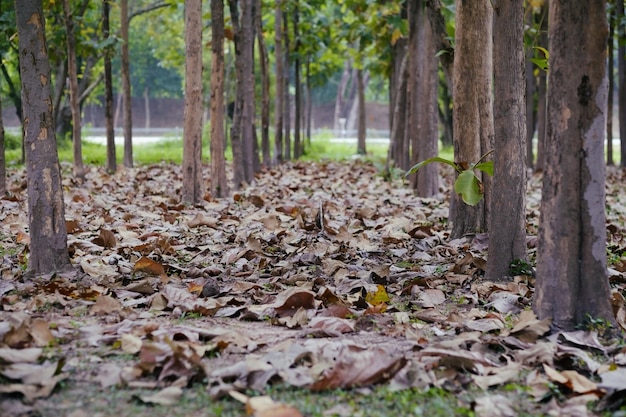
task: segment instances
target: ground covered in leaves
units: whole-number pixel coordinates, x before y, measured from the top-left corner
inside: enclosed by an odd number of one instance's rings
[[[212,401],[229,397],[241,402],[233,415],[280,416],[309,415],[295,406],[272,400],[273,393],[302,388],[312,393],[334,393],[332,402],[316,416],[374,415],[359,409],[357,397],[374,396],[381,385],[389,392],[443,392],[461,414],[485,416],[548,415],[589,415],[616,412],[626,403],[626,347],[622,340],[602,338],[608,324],[590,317],[588,326],[574,332],[550,333],[550,323],[536,319],[530,307],[533,291],[532,261],[535,251],[541,176],[531,178],[528,197],[528,244],[531,263],[515,265],[510,282],[496,283],[483,281],[487,243],[485,234],[450,240],[447,225],[447,198],[418,199],[400,178],[385,179],[371,162],[289,163],[259,175],[255,183],[227,200],[210,199],[195,207],[180,205],[181,172],[178,166],[164,164],[125,170],[111,177],[93,167],[82,185],[64,180],[68,237],[74,272],[35,279],[26,277],[29,242],[24,171],[12,171],[9,178],[10,196],[0,200],[0,301],[0,407],[3,415],[59,416],[156,415],[148,409],[132,410],[133,403],[164,406],[168,415],[178,415],[176,409],[203,396]],[[607,230],[614,311],[619,325],[626,329],[624,243],[626,211],[623,192],[624,172],[611,170],[607,184]],[[450,178],[444,175],[442,191],[450,188]],[[206,409],[198,415],[222,415]]]

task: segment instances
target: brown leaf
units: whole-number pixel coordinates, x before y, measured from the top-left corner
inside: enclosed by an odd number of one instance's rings
[[[107,248],[113,248],[116,246],[117,242],[116,238],[113,232],[109,230],[105,229],[100,229],[99,236],[93,239],[92,242],[97,245]]]
[[[96,298],[96,302],[90,309],[91,314],[98,315],[106,315],[117,312],[122,311],[123,307],[119,301],[107,295],[103,295]]]

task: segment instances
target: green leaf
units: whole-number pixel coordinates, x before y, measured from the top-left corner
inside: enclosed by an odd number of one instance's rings
[[[477,169],[491,176],[493,176],[494,168],[493,161],[487,161],[476,164],[473,168]]]
[[[439,162],[447,164],[451,166],[458,172],[460,172],[460,171],[457,165],[452,161],[442,158],[438,157],[434,157],[423,161],[416,164],[407,171],[406,176],[413,174],[419,170],[422,167],[430,163],[435,162]]]
[[[460,174],[454,184],[455,192],[460,195],[463,201],[470,206],[474,206],[482,199],[483,195],[480,189],[479,180],[472,170],[463,170]]]

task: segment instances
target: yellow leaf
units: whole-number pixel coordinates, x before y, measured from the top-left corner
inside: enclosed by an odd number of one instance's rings
[[[394,46],[398,39],[402,37],[402,34],[399,28],[396,28],[392,34],[391,39],[391,44]]]
[[[367,293],[366,298],[367,302],[373,305],[378,305],[384,303],[389,303],[390,299],[383,285],[378,284],[376,292],[371,292]]]

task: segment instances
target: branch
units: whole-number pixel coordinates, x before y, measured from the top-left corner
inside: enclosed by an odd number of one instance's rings
[[[133,12],[129,15],[128,19],[129,23],[133,18],[146,13],[162,8],[170,6],[170,4],[164,1],[160,1],[162,2],[156,2],[151,5],[146,6],[146,7]]]

